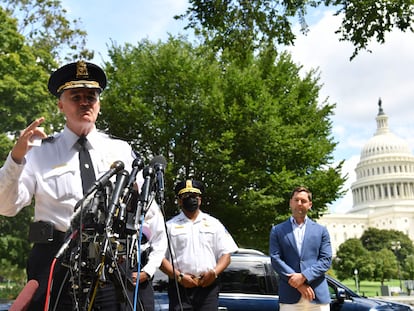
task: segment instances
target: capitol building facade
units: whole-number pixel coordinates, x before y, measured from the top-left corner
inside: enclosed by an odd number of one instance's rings
[[[408,235],[414,242],[414,157],[407,142],[391,132],[388,125],[388,116],[384,113],[380,99],[378,113],[376,119],[377,129],[374,135],[363,147],[360,156],[360,160],[355,169],[356,175],[356,180],[351,186],[353,201],[353,206],[348,212],[341,214],[337,213],[327,214],[319,219],[318,223],[325,225],[330,233],[333,252],[334,256],[340,245],[348,239],[353,238],[360,238],[366,229],[373,228],[388,230],[392,229],[400,231]]]

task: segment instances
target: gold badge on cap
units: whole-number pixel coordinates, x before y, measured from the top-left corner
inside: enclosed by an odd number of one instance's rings
[[[86,63],[82,60],[77,62],[77,67],[76,78],[79,79],[85,79],[89,78],[89,75]]]

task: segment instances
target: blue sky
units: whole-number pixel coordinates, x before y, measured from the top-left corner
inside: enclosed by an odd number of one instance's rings
[[[389,119],[390,128],[395,134],[408,141],[410,146],[414,146],[414,77],[413,73],[414,34],[395,31],[386,36],[386,44],[380,45],[374,42],[369,46],[373,53],[363,52],[352,61],[348,60],[354,51],[352,45],[345,42],[339,42],[339,37],[333,32],[339,27],[339,19],[329,11],[314,10],[307,19],[312,22],[309,33],[305,36],[298,34],[295,46],[289,49],[295,62],[303,66],[303,72],[312,69],[318,69],[320,73],[320,82],[323,86],[320,95],[322,99],[328,98],[330,103],[336,103],[335,114],[332,119],[334,140],[339,143],[334,154],[336,161],[346,160],[344,170],[351,177],[345,186],[347,190],[355,179],[354,169],[359,160],[360,151],[368,139],[374,135],[376,128],[375,118],[378,111],[378,98],[382,98],[383,108]],[[107,47],[114,41],[118,46],[127,43],[135,44],[145,38],[154,41],[167,39],[169,33],[174,34],[183,33],[184,22],[174,20],[173,16],[184,12],[188,5],[187,0],[120,0],[119,2],[110,0],[62,0],[63,7],[67,9],[70,18],[80,18],[82,22],[81,27],[88,32],[88,48],[95,51],[95,63],[102,64],[102,59],[107,59]],[[331,206],[331,211],[344,212],[352,207],[352,196],[348,191],[348,195]]]

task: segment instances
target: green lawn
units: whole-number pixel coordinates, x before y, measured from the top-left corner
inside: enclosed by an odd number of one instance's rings
[[[381,286],[380,282],[366,281],[361,281],[360,283],[359,294],[369,297],[377,296],[381,296]],[[342,281],[342,283],[351,289],[356,292],[356,287],[355,280],[353,279],[350,279]],[[399,287],[399,283],[400,284],[399,280],[389,280],[384,282],[384,285],[392,287]],[[401,284],[404,286],[404,283]],[[405,290],[403,287],[403,291]]]

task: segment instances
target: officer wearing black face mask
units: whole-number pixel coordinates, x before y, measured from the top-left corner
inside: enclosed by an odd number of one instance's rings
[[[200,181],[192,180],[185,180],[177,184],[175,188],[178,205],[182,208],[182,212],[167,222],[167,232],[171,247],[171,253],[167,252],[160,269],[170,277],[168,293],[169,297],[169,310],[217,311],[219,288],[217,277],[230,263],[230,255],[238,249],[233,239],[219,220],[201,211],[202,195],[204,191],[204,185]]]
[[[199,205],[199,197],[197,196],[188,196],[182,198],[182,206],[184,210],[190,213],[195,211],[198,209]]]

